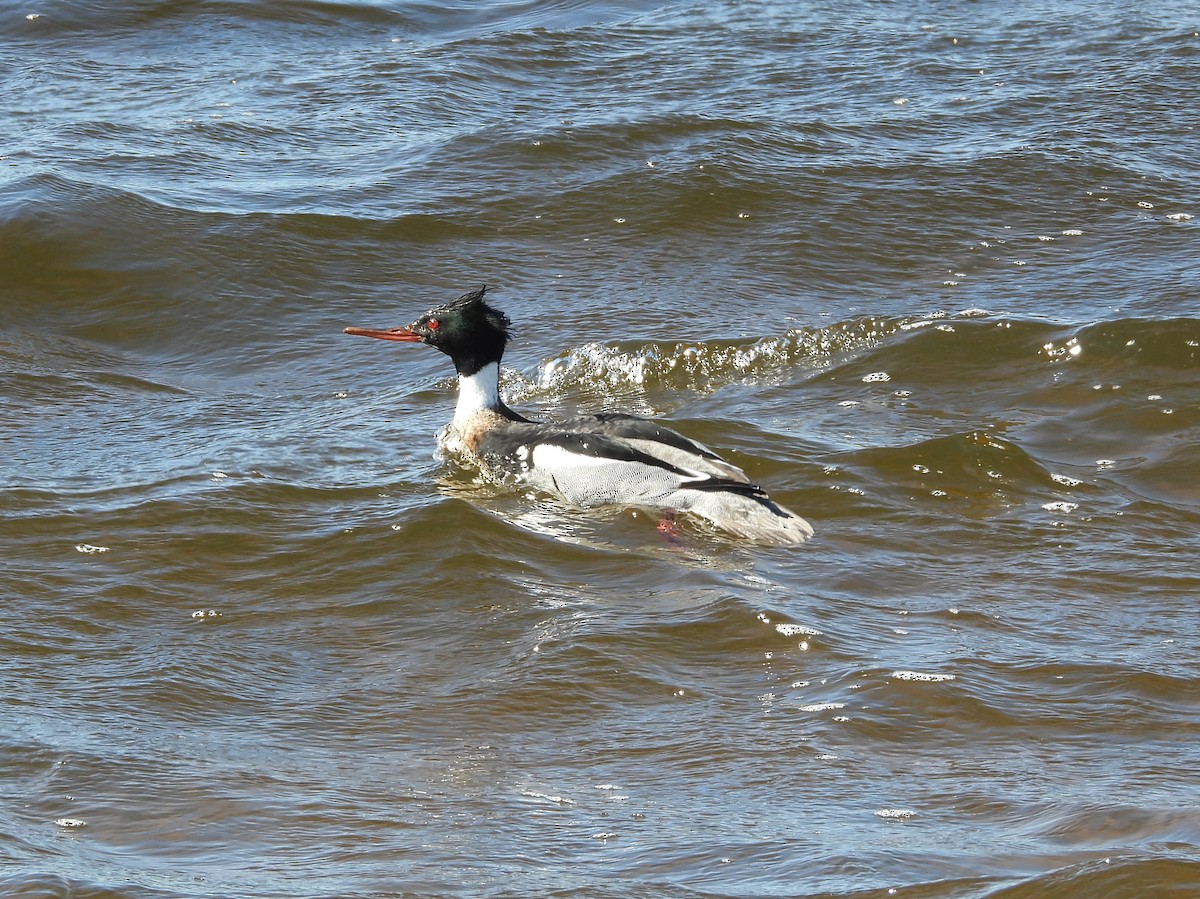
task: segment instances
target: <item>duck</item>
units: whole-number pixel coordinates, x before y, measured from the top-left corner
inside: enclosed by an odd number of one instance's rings
[[[815,534],[810,522],[777,503],[741,469],[702,444],[653,419],[621,412],[581,415],[552,422],[534,421],[511,409],[501,398],[499,384],[500,363],[511,338],[512,326],[508,315],[486,302],[487,285],[427,311],[409,326],[386,329],[345,327],[344,334],[397,342],[426,344],[450,357],[459,378],[453,419],[438,434],[439,448],[474,465],[491,481],[533,489],[582,509],[610,506],[661,513],[660,530],[672,530],[679,513],[700,518],[727,535],[756,544],[779,546],[800,545]]]

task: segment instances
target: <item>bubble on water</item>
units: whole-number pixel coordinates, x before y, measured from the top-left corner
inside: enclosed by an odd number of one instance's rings
[[[217,618],[223,616],[220,612],[214,609],[210,609],[204,610],[194,610],[191,614],[192,619],[199,620]]]
[[[81,819],[69,817],[62,817],[64,818],[55,819],[53,823],[57,826],[63,828],[81,828],[87,826],[85,821]]]
[[[1078,486],[1082,484],[1081,480],[1065,475],[1052,473],[1050,476],[1054,482],[1067,486]]]
[[[1112,468],[1117,464],[1117,460],[1107,459],[1098,459],[1095,464],[1098,468],[1105,469]]]
[[[880,818],[895,820],[900,820],[909,819],[915,817],[917,813],[913,810],[900,808],[882,808],[873,813]]]
[[[85,554],[95,554],[110,552],[110,547],[89,544],[85,543],[82,543],[75,546],[76,551]]]
[[[1065,229],[1061,232],[1063,236],[1082,236],[1083,232],[1079,229]]]
[[[866,375],[861,379],[863,383],[873,383],[890,381],[890,376],[887,372],[881,371],[879,372],[874,372]]]
[[[901,106],[907,105],[909,102],[909,98],[896,98],[892,101],[894,105]]]
[[[799,711],[810,712],[817,712],[833,710],[839,710],[845,708],[846,704],[839,702],[828,702],[826,703],[819,703],[799,706]]]
[[[1186,213],[1173,213],[1165,216],[1166,219],[1177,222],[1184,222],[1189,221],[1194,217],[1190,214]]]
[[[1048,357],[1052,359],[1074,358],[1080,356],[1084,349],[1077,338],[1073,337],[1065,342],[1062,346],[1057,346],[1052,342],[1045,343],[1042,348],[1042,352]]]
[[[907,670],[899,670],[892,673],[892,677],[897,680],[936,683],[956,680],[956,675],[922,672]]]

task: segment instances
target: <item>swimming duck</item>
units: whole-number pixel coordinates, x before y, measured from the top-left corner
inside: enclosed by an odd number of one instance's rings
[[[450,356],[458,374],[458,398],[452,422],[439,434],[439,443],[448,452],[464,456],[494,480],[529,486],[585,508],[610,505],[657,510],[671,516],[680,511],[699,516],[729,534],[763,545],[799,545],[815,533],[809,522],[777,504],[738,467],[720,458],[712,450],[653,420],[625,413],[603,413],[550,422],[533,422],[506,406],[499,394],[499,366],[510,337],[510,319],[485,301],[486,285],[447,304],[431,309],[409,326],[391,329],[345,328],[347,334],[403,342],[424,343]]]

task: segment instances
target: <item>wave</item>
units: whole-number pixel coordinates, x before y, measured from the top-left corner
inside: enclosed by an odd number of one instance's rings
[[[1090,381],[1099,374],[1154,379],[1162,368],[1188,373],[1200,368],[1200,318],[1126,319],[1077,327],[1041,321],[1004,318],[979,309],[908,317],[861,317],[824,326],[795,328],[780,334],[740,340],[592,343],[571,349],[540,364],[533,376],[512,383],[520,395],[553,394],[571,385],[585,384],[603,390],[629,391],[666,387],[711,392],[738,380],[766,380],[795,365],[820,369],[826,379],[850,384],[949,389],[964,387],[977,394],[1004,392],[1010,405],[1021,405],[1015,385],[1036,389],[1035,385],[1073,380]],[[854,387],[857,392],[876,388]]]
[[[281,6],[256,0],[213,2],[198,0],[139,0],[117,6],[101,2],[78,2],[26,15],[27,24],[14,35],[31,40],[86,36],[100,36],[188,25],[196,26],[234,21],[324,27],[353,25],[378,28],[408,28],[414,22],[393,4],[328,0],[301,0]]]
[[[553,394],[581,386],[611,395],[636,390],[667,388],[711,392],[732,382],[768,379],[799,363],[811,365],[829,357],[878,344],[907,325],[904,319],[866,318],[850,320],[825,327],[793,329],[781,335],[741,341],[721,341],[589,344],[565,352],[541,364],[534,378],[525,385],[526,394]]]
[[[154,29],[229,27],[230,23],[299,29],[328,40],[330,29],[349,29],[358,36],[363,33],[399,36],[414,40],[462,40],[496,31],[518,31],[545,28],[573,28],[628,19],[657,3],[614,0],[509,0],[482,8],[465,0],[439,3],[417,0],[397,3],[386,0],[298,0],[282,5],[256,0],[140,0],[115,6],[92,0],[29,13],[28,7],[5,3],[24,19],[21,28],[12,28],[12,37],[33,42],[53,38],[101,37]]]
[[[92,881],[46,873],[26,873],[0,878],[0,893],[15,896],[22,895],[43,897],[47,899],[133,899],[137,897],[159,899],[175,899],[186,894],[159,889],[131,888],[119,888]],[[38,867],[35,863],[27,867]]]
[[[1200,862],[1169,857],[1164,850],[1162,857],[1139,857],[1115,850],[1111,853],[1105,852],[1095,859],[1025,879],[1019,884],[1000,888],[981,894],[986,899],[1039,899],[1051,895],[1065,899],[1087,899],[1097,896],[1134,898],[1148,896],[1163,897],[1167,899],[1186,899],[1194,894],[1196,882],[1200,882]]]

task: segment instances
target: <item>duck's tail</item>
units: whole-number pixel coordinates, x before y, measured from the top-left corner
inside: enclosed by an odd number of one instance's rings
[[[679,494],[690,494],[679,503],[679,507],[704,518],[728,533],[758,544],[780,546],[801,544],[814,535],[814,529],[808,521],[771,500],[762,489],[752,485],[737,485],[736,489],[681,490]]]

